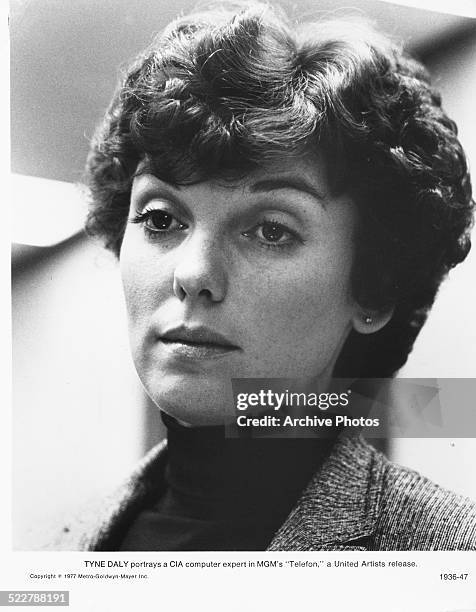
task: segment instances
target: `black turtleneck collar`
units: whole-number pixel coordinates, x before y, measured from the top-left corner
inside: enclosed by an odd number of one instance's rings
[[[121,550],[189,551],[194,550],[262,550],[266,548],[297,502],[303,490],[331,450],[333,439],[225,438],[225,427],[185,427],[164,413],[162,417],[168,431],[168,462],[165,476],[167,487],[164,495],[151,506],[141,512],[131,526],[122,543]]]
[[[168,466],[166,475],[167,483],[174,495],[208,517],[223,518],[253,516],[275,516],[284,519],[292,508],[303,490],[330,450],[333,441],[320,439],[226,438],[224,427],[187,427],[180,424],[174,419],[163,413],[162,417],[168,432]]]

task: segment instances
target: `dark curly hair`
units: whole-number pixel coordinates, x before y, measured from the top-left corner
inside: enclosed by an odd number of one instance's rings
[[[469,250],[473,207],[469,174],[455,123],[442,111],[440,96],[432,87],[425,68],[363,23],[340,21],[291,26],[279,10],[255,3],[196,13],[173,22],[134,63],[122,81],[93,140],[85,174],[92,197],[87,229],[105,240],[106,246],[119,255],[127,218],[132,181],[140,161],[146,159],[151,170],[164,181],[177,185],[246,174],[251,170],[267,166],[274,160],[323,152],[332,193],[349,193],[358,207],[360,221],[352,280],[354,297],[363,308],[374,312],[394,308],[393,319],[380,331],[366,336],[351,331],[337,363],[334,375],[350,377],[389,377],[404,364],[447,271],[465,258]]]

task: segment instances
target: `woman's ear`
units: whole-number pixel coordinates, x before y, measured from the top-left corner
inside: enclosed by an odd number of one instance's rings
[[[394,309],[393,307],[382,311],[359,310],[352,319],[353,327],[358,333],[365,334],[369,334],[374,333],[380,330],[389,322],[393,315]]]

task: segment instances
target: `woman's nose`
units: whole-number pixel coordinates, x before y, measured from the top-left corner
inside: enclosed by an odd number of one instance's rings
[[[220,240],[214,240],[210,237],[196,235],[183,242],[179,249],[179,258],[174,272],[173,289],[176,296],[181,300],[195,300],[202,298],[211,302],[220,302],[224,300],[227,290],[228,277],[227,279],[225,255]]]

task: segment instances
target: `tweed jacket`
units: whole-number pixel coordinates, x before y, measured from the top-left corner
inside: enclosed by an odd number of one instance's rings
[[[294,508],[269,544],[268,551],[307,551],[444,550],[476,550],[476,504],[469,499],[458,496],[440,487],[414,471],[391,463],[360,436],[339,436],[330,455],[321,468],[313,477]],[[104,551],[119,550],[121,540],[129,526],[141,510],[159,497],[165,488],[164,474],[167,457],[167,442],[162,442],[149,452],[123,487],[102,506],[100,514],[93,510],[95,526],[91,529],[91,519],[83,514],[82,521],[64,527],[62,537],[52,546],[56,549]]]

